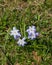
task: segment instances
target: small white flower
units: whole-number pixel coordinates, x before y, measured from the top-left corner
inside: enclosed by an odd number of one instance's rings
[[[25,31],[29,33],[27,34],[30,34],[36,32],[35,26],[30,26],[28,27],[30,28]]]
[[[19,46],[25,46],[23,45],[28,44],[24,41],[25,39],[24,37],[23,39],[19,39],[17,43]]]
[[[17,27],[13,27],[13,31],[12,29],[10,35],[12,36],[13,35],[16,40],[18,38],[21,37],[20,33],[18,32],[20,31],[15,28]]]

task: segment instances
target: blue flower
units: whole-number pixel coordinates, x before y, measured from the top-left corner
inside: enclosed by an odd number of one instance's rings
[[[27,34],[30,34],[36,32],[36,30],[35,26],[29,26],[29,28],[25,31],[29,33]]]
[[[28,39],[31,39],[32,40],[36,38],[36,34],[34,33],[33,35],[32,33],[28,35]]]
[[[19,46],[23,46],[28,43],[25,42],[25,38],[21,38],[23,39],[19,39],[17,43]]]
[[[17,38],[21,37],[21,34],[20,34],[18,29],[15,28],[17,27],[13,27],[13,30],[11,30],[10,35],[12,36],[13,35],[15,39],[19,39]]]
[[[28,35],[28,39],[32,39],[32,40],[36,38],[39,34],[40,33],[36,32],[36,30],[35,26],[29,26],[29,29],[27,29]]]
[[[30,33],[32,34],[28,34],[28,39],[31,39],[32,40],[36,38],[39,34],[40,33]]]

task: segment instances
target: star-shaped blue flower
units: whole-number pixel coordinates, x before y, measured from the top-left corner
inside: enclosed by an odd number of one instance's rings
[[[39,34],[40,33],[36,32],[36,30],[35,26],[29,26],[29,27],[26,31],[28,34],[28,39],[32,39],[32,40],[36,38]]]
[[[23,39],[19,39],[17,43],[19,46],[23,46],[28,43],[25,42],[25,38],[21,38]]]
[[[11,30],[10,35],[12,36],[13,35],[15,39],[19,39],[17,38],[21,37],[21,34],[20,34],[18,29],[15,28],[17,27],[13,27],[13,30]]]

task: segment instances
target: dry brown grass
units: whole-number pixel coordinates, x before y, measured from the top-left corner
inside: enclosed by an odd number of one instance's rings
[[[32,52],[33,54],[34,61],[35,59],[37,63],[36,65],[39,65],[41,62],[41,56],[38,56],[37,52],[34,51]]]

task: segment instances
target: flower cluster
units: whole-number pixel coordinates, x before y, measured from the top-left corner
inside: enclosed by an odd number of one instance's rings
[[[13,38],[19,41],[16,43],[20,46],[23,46],[28,43],[25,41],[27,39],[25,37],[21,39],[20,40],[21,35],[18,29],[15,28],[17,27],[13,27],[13,30],[11,30],[10,35],[15,37]],[[40,33],[36,32],[36,27],[34,26],[29,26],[29,27],[26,31],[28,34],[28,39],[31,39],[32,40],[36,38],[39,34]]]
[[[35,26],[29,26],[29,29],[27,29],[28,35],[28,39],[32,39],[32,40],[36,38],[39,34],[40,33],[36,32],[36,30]]]

